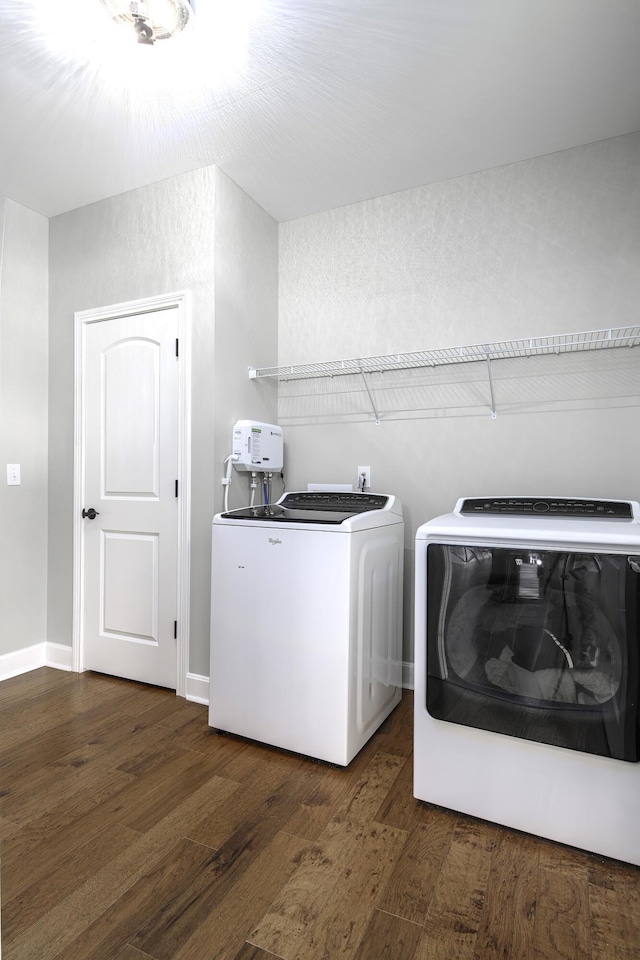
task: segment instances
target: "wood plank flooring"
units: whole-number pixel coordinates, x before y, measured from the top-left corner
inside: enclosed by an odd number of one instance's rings
[[[209,730],[206,708],[177,698],[171,692],[94,674],[77,675],[44,668],[0,684],[0,835],[2,839],[2,930],[3,960],[316,960],[640,960],[640,870],[418,802],[412,796],[412,701],[410,693],[346,771]]]

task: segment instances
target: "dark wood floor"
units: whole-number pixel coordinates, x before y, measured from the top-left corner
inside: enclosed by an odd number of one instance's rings
[[[209,731],[205,707],[178,699],[169,692],[94,674],[73,675],[45,668],[0,684],[0,832],[2,836],[2,928],[4,960],[272,960],[273,956],[289,960],[476,960],[480,958],[614,960],[640,959],[640,870],[420,803],[412,798],[411,701],[410,694],[346,771]]]

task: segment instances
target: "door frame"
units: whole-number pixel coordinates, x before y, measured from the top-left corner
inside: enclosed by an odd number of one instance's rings
[[[85,437],[84,432],[84,346],[85,332],[89,324],[145,313],[159,312],[174,307],[178,309],[178,335],[180,343],[178,359],[178,477],[180,493],[178,508],[177,615],[178,619],[177,648],[176,695],[186,697],[189,666],[190,606],[190,527],[191,505],[191,298],[189,291],[151,297],[84,311],[76,311],[74,315],[74,461],[73,530],[73,606],[72,669],[76,672],[84,672],[84,637],[83,633],[84,595],[84,525],[80,519],[83,506]]]

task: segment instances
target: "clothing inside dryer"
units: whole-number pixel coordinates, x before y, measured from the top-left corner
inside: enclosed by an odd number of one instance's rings
[[[602,560],[596,555],[501,550],[489,551],[452,547],[451,551],[452,589],[470,576],[472,582],[481,576],[482,582],[465,591],[451,606],[445,643],[448,663],[459,676],[477,685],[489,685],[526,698],[573,703],[602,703],[614,696],[620,685],[622,663],[620,643],[607,616],[609,602],[614,601],[612,613],[617,616],[615,598],[603,594]]]

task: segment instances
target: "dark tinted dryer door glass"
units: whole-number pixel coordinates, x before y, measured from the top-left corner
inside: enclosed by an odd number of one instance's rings
[[[638,558],[608,554],[429,544],[427,558],[427,710],[438,719],[577,750],[632,761],[638,761],[638,724],[640,565]]]

